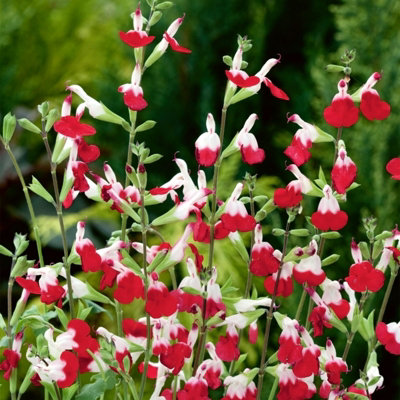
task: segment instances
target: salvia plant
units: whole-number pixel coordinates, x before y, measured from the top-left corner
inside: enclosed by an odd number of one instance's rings
[[[235,153],[240,153],[244,164],[261,164],[266,154],[251,131],[258,118],[256,114],[249,115],[235,133],[224,131],[229,108],[267,88],[274,98],[289,101],[289,97],[270,80],[269,73],[281,60],[273,57],[260,66],[248,66],[256,74],[248,75],[243,57],[252,46],[250,39],[239,36],[235,56],[225,56],[227,83],[218,122],[211,111],[205,118],[205,130],[194,143],[194,155],[199,166],[196,180],[189,170],[186,161],[177,157],[170,163],[176,174],[159,187],[148,187],[148,172],[162,155],[151,153],[141,134],[155,125],[155,120],[142,121],[140,113],[151,101],[140,85],[148,69],[167,52],[192,53],[177,41],[184,16],[172,22],[161,38],[150,35],[150,30],[173,3],[147,0],[148,6],[142,4],[132,13],[133,29],[120,33],[120,39],[133,49],[134,63],[132,75],[118,89],[127,108],[126,117],[119,116],[76,84],[69,85],[60,111],[45,102],[38,107],[42,126],[9,114],[4,117],[1,141],[16,169],[28,207],[38,256],[32,261],[25,254],[28,244],[27,235],[15,234],[13,250],[0,246],[1,254],[9,258],[11,265],[8,284],[7,315],[0,318],[2,354],[1,368],[13,400],[28,396],[30,386],[40,386],[44,399],[84,399],[243,400],[263,399],[296,400],[320,397],[330,399],[369,399],[383,386],[376,350],[382,344],[389,353],[400,355],[400,323],[385,320],[385,311],[400,265],[399,232],[394,226],[377,233],[375,218],[364,219],[365,239],[339,244],[348,248],[354,260],[342,280],[329,279],[331,263],[340,262],[338,254],[324,254],[325,242],[339,239],[348,221],[346,205],[356,187],[357,167],[345,149],[346,132],[360,119],[385,120],[391,109],[375,89],[383,75],[374,71],[366,82],[348,94],[354,50],[346,52],[339,65],[328,65],[327,70],[341,74],[334,97],[323,113],[326,123],[332,127],[332,135],[293,113],[286,120],[298,128],[285,152],[288,175],[294,176],[286,187],[275,190],[272,198],[255,194],[258,178],[247,173],[226,199],[217,196],[221,165]],[[67,246],[64,213],[79,195],[107,206],[120,216],[121,227],[98,249],[85,233],[85,221],[78,222],[73,248]],[[89,117],[110,123],[127,132],[126,174],[120,181],[107,162],[102,173],[94,173],[89,165],[100,156],[100,149],[85,138],[97,134],[95,128],[84,121]],[[50,165],[53,189],[48,191],[34,176],[28,186],[10,146],[16,123],[42,140]],[[44,259],[40,232],[31,198],[35,194],[55,206],[63,247],[62,260]],[[220,240],[230,241],[231,252],[236,252],[247,277],[244,293],[235,288],[232,279],[221,282],[215,260],[215,247]],[[300,168],[310,160],[312,147],[324,142],[332,145],[332,168],[307,177]],[[354,336],[359,334],[366,343],[364,365],[354,383],[343,383],[352,367],[348,360]],[[263,225],[274,212],[286,218],[286,229],[274,228],[271,234],[281,239],[282,247],[274,248],[263,234]],[[240,350],[242,341],[253,343],[262,342],[259,365],[251,365]],[[180,238],[173,244],[163,239],[163,226],[175,223],[186,226]],[[292,294],[296,285],[301,289],[301,298],[287,315],[277,310]],[[305,195],[316,198],[317,207],[311,215],[303,216],[302,202]],[[379,291],[384,291],[383,301],[366,314],[364,304]],[[400,158],[394,158],[385,167],[394,179],[400,180]],[[162,203],[170,209],[152,220],[147,210]],[[335,345],[335,339],[326,339],[325,329],[331,337],[345,337],[345,347]],[[134,308],[140,317],[135,320],[123,314]],[[21,293],[16,305],[11,303],[13,288]],[[186,272],[183,277],[174,271],[182,263]],[[255,282],[263,280],[263,292],[257,292]],[[99,277],[95,286],[87,280],[92,274]],[[251,235],[249,247],[243,239],[243,231]],[[208,183],[204,167],[214,174]],[[98,323],[109,320],[112,331]],[[279,338],[277,347],[271,339],[272,332]],[[39,306],[29,300],[40,297]],[[62,182],[56,171],[64,170]],[[305,226],[299,229],[298,216]],[[141,13],[147,8],[147,20]]]

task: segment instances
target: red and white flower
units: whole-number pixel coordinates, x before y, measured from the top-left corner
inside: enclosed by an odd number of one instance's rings
[[[317,252],[318,246],[315,240],[312,240],[309,246],[309,249],[312,254],[311,256],[301,259],[299,263],[294,266],[293,272],[293,276],[296,281],[301,284],[305,283],[311,286],[316,286],[321,284],[325,279],[326,275],[322,268],[321,260]]]
[[[340,374],[348,371],[347,364],[342,358],[336,356],[336,351],[332,342],[329,338],[326,343],[326,350],[322,351],[321,358],[322,362],[324,365],[324,369],[327,375],[327,379],[330,384],[335,385],[339,385],[341,381]]]
[[[10,349],[6,348],[3,353],[6,358],[0,364],[0,370],[4,371],[3,378],[6,380],[10,380],[13,370],[18,368],[19,361],[21,357],[21,351],[23,336],[23,331],[21,331],[16,334],[12,343],[12,348]]]
[[[224,228],[232,232],[238,231],[243,232],[247,232],[253,230],[256,224],[255,218],[249,215],[243,203],[240,201],[238,199],[243,189],[243,183],[238,183],[232,193],[230,197],[227,201],[224,214],[222,214],[221,218]]]
[[[195,143],[195,153],[197,162],[201,165],[208,167],[214,165],[218,157],[221,145],[219,136],[215,133],[215,122],[213,117],[210,112],[207,117],[206,125],[207,131],[199,136]]]
[[[350,310],[350,305],[348,301],[342,298],[340,292],[341,286],[338,281],[333,281],[327,278],[321,284],[323,290],[322,301],[332,309],[335,313],[339,319],[345,318],[348,314]]]
[[[330,106],[326,107],[324,111],[324,118],[328,124],[338,128],[343,127],[349,127],[353,125],[357,122],[358,118],[359,110],[354,104],[354,102],[350,95],[347,92],[348,86],[345,80],[341,79],[338,84],[338,93],[334,97]]]
[[[299,324],[297,320],[285,317],[282,322],[282,332],[279,338],[279,347],[277,355],[278,360],[282,363],[288,363],[292,364],[300,360],[302,356],[302,347],[300,344],[300,337],[297,328]]]
[[[281,271],[278,285],[276,291],[276,296],[280,296],[287,297],[291,295],[293,291],[293,281],[292,279],[294,264],[293,262],[284,262],[281,267]],[[266,290],[270,295],[274,294],[276,282],[278,275],[278,271],[271,275],[266,278],[264,282],[264,286]],[[278,250],[274,252],[276,258],[281,259],[282,255]]]
[[[136,111],[140,111],[147,107],[148,103],[143,96],[143,90],[140,85],[141,77],[141,68],[139,63],[137,63],[132,73],[131,83],[119,86],[118,91],[124,93],[124,102],[127,107],[131,110]]]
[[[376,333],[378,341],[383,344],[386,350],[392,354],[396,355],[400,355],[400,323],[392,322],[388,324],[381,322],[376,326]]]
[[[257,141],[255,137],[250,131],[258,117],[257,115],[253,113],[249,116],[240,132],[238,133],[236,141],[236,147],[238,147],[241,152],[242,160],[246,163],[251,165],[255,164],[260,163],[265,159],[265,154],[264,150],[258,147]]]
[[[221,382],[220,378],[223,368],[223,363],[216,353],[215,347],[213,343],[210,342],[206,344],[206,348],[211,358],[203,361],[199,366],[196,372],[196,377],[200,377],[205,379],[209,387],[214,390],[221,386]]]
[[[290,145],[285,149],[284,154],[290,158],[297,166],[301,166],[303,164],[308,161],[311,156],[309,150],[312,146],[312,143],[316,141],[319,135],[316,129],[313,125],[302,120],[298,114],[294,114],[288,118],[288,122],[293,122],[299,125],[301,127],[296,132]]]
[[[147,293],[147,296],[145,309],[148,314],[153,318],[159,318],[162,316],[169,316],[175,313],[178,305],[176,296],[171,292],[170,292],[165,284],[151,277],[151,279]]]
[[[65,388],[70,386],[75,382],[79,368],[78,358],[70,351],[63,351],[60,356],[60,357],[53,360],[46,358],[42,359],[32,354],[32,347],[31,344],[28,348],[26,355],[27,360],[31,363],[33,370],[39,375],[39,381],[51,383],[55,382],[59,388]]]
[[[381,100],[379,95],[377,91],[373,87],[382,77],[381,73],[375,72],[369,78],[362,88],[361,91],[361,98],[360,109],[365,118],[369,120],[381,120],[385,119],[389,116],[390,112],[390,105],[386,102]]]
[[[347,223],[348,219],[347,212],[341,211],[337,200],[334,196],[331,188],[328,184],[324,186],[323,191],[324,197],[320,200],[317,211],[313,213],[311,217],[311,221],[315,227],[323,231],[334,230],[339,230],[343,228]]]
[[[232,66],[230,70],[226,70],[225,72],[228,79],[232,84],[241,88],[247,88],[256,85],[260,82],[260,78],[257,76],[249,76],[245,71],[241,70],[242,58],[242,54],[243,52],[242,47],[239,47],[234,57],[232,62]]]
[[[226,307],[222,300],[222,295],[221,291],[220,286],[217,282],[217,269],[214,267],[212,267],[211,272],[211,277],[207,284],[207,290],[206,313],[206,318],[209,318],[215,315],[219,312],[222,319],[225,317]]]
[[[220,336],[216,345],[216,353],[219,358],[223,361],[228,362],[239,359],[240,353],[238,346],[239,340],[238,332],[233,324],[228,324],[225,336]]]
[[[245,374],[240,374],[235,376],[227,376],[224,381],[224,386],[227,387],[226,394],[221,400],[255,400],[257,395],[257,389],[254,382],[250,380]]]
[[[266,276],[275,273],[279,269],[280,262],[274,255],[275,249],[267,242],[262,242],[262,229],[260,224],[257,224],[255,230],[255,242],[251,254],[250,270],[254,275],[259,276]]]
[[[146,46],[152,42],[155,38],[155,36],[149,36],[146,31],[143,31],[143,21],[142,14],[140,9],[140,5],[139,3],[133,17],[134,30],[130,30],[127,32],[120,31],[119,35],[122,41],[130,46],[134,48],[138,48]]]
[[[331,174],[333,185],[336,191],[341,194],[344,194],[346,191],[356,179],[357,172],[357,168],[355,164],[350,157],[348,157],[343,141],[339,141],[338,147],[339,147],[337,159],[331,172]]]

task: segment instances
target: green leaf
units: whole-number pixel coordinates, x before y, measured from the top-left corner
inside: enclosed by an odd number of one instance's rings
[[[18,119],[18,123],[22,128],[26,130],[34,133],[41,134],[41,130],[35,125],[32,122],[25,118],[21,118],[23,119]]]
[[[44,386],[47,390],[51,396],[53,400],[58,400],[56,392],[53,384],[49,382],[45,382],[41,381],[42,386]]]
[[[230,236],[229,237],[235,249],[241,257],[245,263],[248,263],[249,259],[249,255],[245,245],[241,236],[242,235],[236,235],[233,239],[230,234]]]
[[[224,64],[225,64],[230,67],[232,67],[232,65],[233,61],[231,56],[227,55],[225,55],[224,57],[223,55],[223,60]]]
[[[318,126],[314,125],[318,133],[318,135],[316,139],[315,140],[316,143],[327,142],[334,142],[335,140],[335,138],[331,135],[319,128]]]
[[[186,286],[185,286],[181,288],[183,292],[194,295],[198,295],[202,296],[202,292],[192,287]]]
[[[341,237],[341,234],[339,232],[335,231],[332,231],[328,232],[323,232],[319,235],[323,238],[328,239],[337,239]]]
[[[369,247],[367,243],[363,241],[362,241],[358,244],[361,251],[362,255],[364,259],[369,259],[370,255],[370,252]]]
[[[332,325],[333,326],[341,332],[347,334],[348,332],[346,325],[338,318],[334,312],[332,312],[332,316],[330,320],[329,321]]]
[[[63,397],[62,395],[62,400],[71,400],[78,389],[79,386],[78,383],[76,383],[71,386],[63,389],[62,391]]]
[[[307,229],[292,229],[291,231],[290,229],[290,234],[294,236],[303,237],[309,236],[310,234],[309,230]]]
[[[6,331],[6,324],[3,317],[1,313],[0,314],[0,329],[2,329],[5,333]]]
[[[169,8],[173,6],[174,4],[174,3],[170,1],[166,1],[156,5],[155,9],[160,10],[164,10]]]
[[[272,235],[279,237],[279,236],[283,236],[285,234],[285,230],[283,229],[278,228],[274,228],[273,230],[272,228]]]
[[[320,167],[318,176],[319,180],[322,180],[320,181],[324,182],[324,186],[327,184],[326,180],[322,167]]]
[[[246,359],[248,355],[247,353],[243,353],[245,354],[241,354],[235,364],[234,371],[235,372],[239,371],[240,369],[240,367]]]
[[[352,400],[367,400],[370,399],[366,396],[359,394],[351,392],[346,392],[346,396],[347,396]]]
[[[14,278],[20,276],[25,275],[28,269],[29,268],[33,267],[35,261],[31,260],[27,260],[27,256],[25,254],[24,256],[18,257],[18,258],[10,275]]]
[[[47,116],[46,120],[45,129],[46,132],[49,132],[52,127],[53,127],[54,123],[58,120],[60,115],[57,109],[52,109]]]
[[[273,315],[277,322],[280,328],[282,329],[283,319],[287,316],[284,314],[282,314],[276,311],[273,314]]]
[[[153,154],[149,156],[142,162],[145,164],[150,164],[155,162],[159,160],[164,156],[160,154]]]
[[[151,129],[155,126],[157,122],[153,120],[148,120],[146,121],[137,127],[136,127],[135,131],[136,133],[144,131]]]
[[[266,204],[256,213],[255,218],[257,222],[261,222],[266,216],[274,210],[276,209],[276,205],[274,203],[272,198],[269,200],[268,200]]]
[[[142,278],[144,277],[142,270],[138,263],[133,259],[125,249],[121,250],[121,252],[123,256],[122,263],[133,271],[134,273]]]
[[[336,262],[340,257],[340,255],[338,254],[333,254],[327,257],[322,260],[322,266],[327,266]]]
[[[52,204],[54,203],[54,199],[53,198],[50,194],[41,184],[33,175],[32,179],[32,183],[29,185],[29,189],[33,192]]]
[[[64,329],[67,329],[68,322],[68,318],[65,314],[63,310],[57,307],[55,307],[55,309],[57,313],[59,319]]]
[[[3,131],[2,133],[4,141],[8,144],[12,138],[13,135],[15,131],[16,123],[16,117],[10,113],[7,113],[3,120]]]
[[[14,237],[13,242],[15,250],[15,255],[18,256],[24,252],[27,248],[29,244],[29,242],[30,241],[26,240],[26,235],[21,235],[23,234],[16,233]]]
[[[162,16],[162,12],[160,11],[155,11],[152,16],[149,22],[149,26],[153,26],[158,23]]]
[[[376,240],[374,244],[372,254],[372,259],[374,260],[380,255],[383,250],[384,246],[384,244],[383,240]]]
[[[3,256],[13,257],[13,253],[5,247],[1,245],[0,246],[0,254],[5,255]]]

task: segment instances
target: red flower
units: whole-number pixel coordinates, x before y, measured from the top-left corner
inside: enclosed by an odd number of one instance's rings
[[[327,309],[326,308],[322,306],[318,306],[313,309],[310,315],[309,319],[313,326],[314,333],[314,337],[322,336],[324,327],[331,328],[332,328],[332,326],[327,318],[326,313]]]
[[[0,370],[4,370],[4,374],[3,376],[5,380],[9,380],[11,376],[12,370],[18,367],[19,359],[20,361],[21,356],[18,352],[9,349],[5,349],[3,353],[3,355],[7,358],[1,362],[0,365]]]
[[[172,370],[172,374],[176,375],[180,372],[183,367],[185,360],[185,358],[189,358],[191,356],[192,350],[190,346],[185,343],[179,342],[168,347],[166,352],[160,354],[160,360],[163,365]]]
[[[240,353],[238,346],[239,338],[235,328],[232,326],[228,326],[227,331],[225,336],[220,336],[216,345],[216,353],[221,360],[229,362],[235,360],[239,359]]]
[[[65,351],[61,354],[60,359],[64,364],[61,370],[64,374],[64,378],[57,380],[57,385],[61,388],[65,388],[71,386],[76,380],[79,367],[79,363],[77,358],[71,351]]]
[[[263,242],[259,243],[256,243],[253,247],[251,255],[250,271],[257,276],[266,276],[274,273],[278,270],[280,262],[273,254],[274,250],[272,246],[267,242]]]
[[[388,324],[381,322],[376,326],[376,335],[379,342],[383,344],[386,350],[392,354],[396,355],[400,355],[400,323],[393,322]]]
[[[215,125],[214,119],[211,113],[208,113],[206,125],[208,131],[199,136],[195,143],[195,155],[197,161],[200,165],[208,167],[213,165],[216,161],[219,154],[220,148],[220,141],[219,137],[215,132]]]
[[[275,97],[284,100],[290,100],[290,99],[286,93],[271,82],[271,80],[267,78],[264,78],[263,82],[264,82],[266,86],[270,89],[271,94]]]
[[[361,93],[361,98],[360,109],[364,116],[369,120],[382,120],[388,117],[390,113],[390,105],[386,102],[382,101],[377,91],[371,88],[381,79],[381,74],[374,72],[363,87]]]
[[[332,170],[331,174],[333,185],[337,192],[341,194],[345,193],[347,188],[349,188],[356,178],[357,172],[357,168],[354,162],[347,155],[346,151],[343,146],[338,153],[338,157]]]
[[[400,157],[396,158],[394,158],[389,161],[386,166],[386,169],[388,173],[392,175],[392,179],[399,180],[400,180]]]
[[[163,36],[163,38],[167,41],[170,46],[172,50],[177,52],[184,53],[188,54],[192,52],[191,50],[182,46],[180,46],[178,42],[166,32],[165,32]]]
[[[303,197],[300,189],[293,185],[289,185],[285,188],[279,188],[274,191],[274,203],[279,207],[283,208],[294,207],[298,205],[302,201]]]
[[[364,261],[359,263],[354,264],[350,267],[350,271],[349,276],[345,278],[346,281],[353,290],[357,292],[363,292],[367,290],[374,292],[376,292],[380,290],[384,284],[384,280],[385,278],[383,272],[377,269],[368,261]]]
[[[351,96],[347,94],[347,84],[345,80],[340,80],[338,85],[338,89],[339,93],[335,95],[330,106],[326,107],[324,111],[324,118],[328,124],[338,128],[341,127],[349,127],[353,125],[357,122],[358,118],[359,111],[357,107],[355,106]]]
[[[76,139],[76,138],[84,136],[90,136],[95,134],[96,132],[95,128],[90,125],[86,124],[80,122],[80,115],[78,116],[64,116],[54,124],[54,130],[59,133],[70,138]]]
[[[161,282],[154,282],[149,288],[147,294],[147,299],[145,308],[146,310],[152,318],[159,318],[162,316],[169,316],[173,314],[177,309],[178,305],[177,299],[172,292],[169,292],[168,288]]]
[[[225,72],[228,79],[230,81],[235,85],[241,88],[245,88],[250,87],[256,85],[260,82],[260,78],[256,76],[250,76],[245,72],[241,70],[226,70]]]

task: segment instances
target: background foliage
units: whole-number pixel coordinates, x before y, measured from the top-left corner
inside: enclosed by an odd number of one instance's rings
[[[322,112],[336,92],[338,76],[324,72],[324,65],[338,62],[345,48],[356,48],[357,54],[353,67],[351,91],[356,89],[375,71],[383,71],[383,80],[377,85],[381,97],[391,103],[393,111],[389,119],[378,125],[361,120],[344,134],[349,154],[358,165],[361,188],[349,194],[350,200],[345,207],[350,219],[340,244],[341,259],[330,272],[344,277],[351,262],[348,251],[351,235],[362,241],[361,217],[373,214],[378,217],[378,229],[392,229],[398,217],[399,184],[391,180],[383,167],[389,159],[399,155],[400,143],[400,95],[400,78],[397,72],[400,59],[400,3],[395,0],[351,0],[335,1],[255,0],[203,1],[177,0],[175,7],[166,12],[167,17],[153,28],[159,38],[171,21],[185,12],[187,17],[178,34],[180,43],[194,50],[188,57],[169,52],[144,76],[143,87],[150,106],[139,114],[143,121],[149,118],[157,120],[157,126],[147,133],[147,143],[153,151],[164,154],[164,158],[150,169],[150,186],[160,185],[176,172],[172,160],[175,153],[188,161],[193,172],[197,169],[193,155],[195,138],[205,130],[205,117],[211,111],[218,122],[225,82],[223,55],[235,53],[237,33],[253,39],[254,48],[246,55],[249,62],[248,73],[255,73],[267,59],[282,54],[282,61],[268,76],[292,98],[288,103],[273,99],[264,88],[259,95],[233,106],[228,113],[227,134],[231,138],[252,111],[260,117],[253,130],[267,154],[266,162],[252,171],[267,176],[259,181],[258,192],[270,195],[275,187],[287,183],[290,178],[284,170],[286,159],[281,153],[291,140],[295,127],[286,125],[286,112],[296,113],[331,133],[336,134],[322,119]],[[19,117],[37,118],[36,105],[48,99],[54,104],[60,105],[65,95],[65,82],[80,84],[86,91],[118,113],[126,112],[118,86],[129,81],[132,68],[131,50],[118,39],[118,31],[131,29],[129,14],[136,8],[136,1],[76,0],[1,0],[0,8],[0,118],[10,110]],[[26,209],[16,176],[5,153],[0,148],[0,235],[3,246],[11,243],[14,231],[27,232]],[[99,172],[104,161],[109,161],[119,175],[123,175],[127,141],[127,133],[113,125],[95,122],[98,133],[96,138],[103,155],[93,168]],[[97,246],[104,246],[104,237],[119,224],[116,215],[89,206],[82,198],[74,204],[68,217],[70,222],[69,239],[73,241],[75,221],[87,217],[89,222],[87,226]],[[33,171],[43,183],[50,179],[41,141],[33,134],[18,131],[13,140],[14,149],[28,178]],[[43,232],[49,239],[50,248],[44,258],[58,260],[60,242],[52,228],[52,213],[41,200],[33,198],[37,213],[42,215]],[[238,268],[236,257],[230,257],[228,241],[217,247],[217,263],[223,277],[233,273],[244,276],[245,272]],[[232,161],[223,171],[220,196],[225,199],[235,180],[243,177],[245,169],[241,163]],[[327,143],[313,147],[313,158],[308,168],[313,177],[320,163],[328,169],[332,162],[332,148]],[[381,351],[386,390],[400,390],[389,371],[399,365],[397,359]],[[399,293],[395,291],[391,300],[395,305],[387,311],[385,320],[399,320]],[[273,219],[268,219],[265,233],[280,225],[279,215],[275,212]],[[163,233],[173,242],[180,233],[180,226],[175,226]],[[353,360],[359,347],[362,360],[363,346],[353,346],[351,356]],[[256,365],[258,353],[253,350],[248,356]],[[1,295],[6,293],[6,278],[1,282]],[[310,212],[316,204],[307,201],[305,209]],[[5,264],[1,274],[7,275],[8,268]]]

